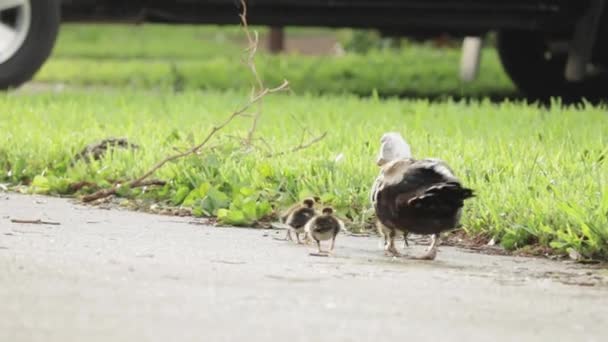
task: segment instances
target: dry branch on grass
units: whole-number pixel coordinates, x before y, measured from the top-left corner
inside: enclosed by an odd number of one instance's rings
[[[280,92],[288,89],[289,84],[287,80],[277,87],[269,88],[265,86],[257,71],[255,63],[255,58],[258,48],[258,32],[250,33],[247,22],[247,8],[245,0],[241,0],[243,11],[240,15],[242,26],[249,44],[246,50],[247,56],[245,61],[255,80],[255,84],[248,102],[239,109],[233,112],[228,118],[218,125],[214,126],[205,138],[198,144],[182,152],[177,153],[164,158],[153,166],[141,176],[135,179],[122,184],[115,184],[112,188],[100,190],[92,194],[81,197],[83,202],[89,202],[110,196],[115,194],[121,186],[127,186],[131,188],[149,185],[159,185],[158,182],[152,184],[146,181],[152,174],[169,162],[199,153],[203,148],[208,147],[207,144],[216,134],[238,117],[252,117],[252,123],[246,138],[243,140],[243,144],[248,147],[252,146],[259,118],[262,112],[262,108],[263,98],[270,94]],[[308,147],[323,139],[327,135],[324,133],[306,143],[301,142],[298,146],[276,154],[267,154],[267,156],[275,156],[297,151]],[[253,115],[246,112],[254,105],[258,105],[258,109]]]
[[[316,137],[312,138],[312,139],[305,143],[303,141],[298,145],[284,151],[279,152],[270,154],[267,154],[266,157],[273,157],[282,156],[289,153],[293,153],[307,148],[315,144],[326,137],[327,133],[328,132],[325,132],[320,135]]]

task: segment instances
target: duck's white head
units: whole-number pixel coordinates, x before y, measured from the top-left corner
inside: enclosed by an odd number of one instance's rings
[[[381,145],[377,160],[376,162],[379,167],[391,161],[404,158],[411,158],[411,152],[410,147],[403,138],[400,133],[396,132],[388,132],[383,134],[380,140]]]

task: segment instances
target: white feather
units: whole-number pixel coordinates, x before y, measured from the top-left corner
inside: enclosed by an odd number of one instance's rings
[[[388,132],[384,133],[380,140],[381,144],[380,151],[379,150],[378,160],[381,160],[385,162],[389,162],[398,159],[407,158],[411,158],[411,151],[410,147],[403,138],[398,132]]]

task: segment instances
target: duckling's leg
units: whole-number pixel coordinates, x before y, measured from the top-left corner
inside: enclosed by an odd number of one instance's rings
[[[409,247],[408,238],[409,232],[404,232],[404,248]]]
[[[384,240],[384,244],[383,247],[385,251],[387,250],[388,246],[387,234],[383,225],[378,220],[376,223],[377,232],[382,236]]]
[[[298,244],[302,244],[302,243],[299,236],[301,234],[297,232],[295,233],[296,235],[296,239]]]
[[[308,245],[310,243],[311,239],[309,234],[306,230],[304,233],[304,244]]]
[[[336,235],[333,235],[332,237],[329,253],[333,252],[335,244]]]
[[[323,254],[326,252],[322,251],[321,247],[320,242],[320,241],[316,239],[315,240],[318,248],[318,252],[319,254]]]
[[[396,257],[400,257],[401,255],[395,246],[395,237],[396,233],[394,229],[391,229],[389,235],[389,245],[386,251]]]
[[[314,239],[317,245],[318,251],[317,253],[309,253],[309,255],[323,257],[328,257],[330,254],[330,252],[326,252],[321,249],[321,246],[320,241],[313,237],[311,238]]]
[[[287,241],[293,241],[293,239],[291,233],[291,229],[287,229],[287,233],[285,239]]]
[[[416,257],[416,259],[423,260],[433,260],[436,258],[439,241],[439,235],[434,233],[431,237],[431,243],[426,253],[420,257]]]

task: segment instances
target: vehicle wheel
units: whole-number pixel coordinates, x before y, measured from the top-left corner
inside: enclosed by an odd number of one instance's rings
[[[60,0],[1,0],[0,5],[0,89],[4,90],[10,88],[17,87],[31,79],[48,57],[54,45],[60,23]]]
[[[567,59],[567,49],[551,43],[540,34],[536,32],[526,31],[502,31],[497,33],[496,44],[500,60],[506,72],[521,92],[530,97],[545,99],[552,96],[560,96],[566,98],[578,98],[582,97],[593,98],[602,98],[608,96],[608,75],[605,71],[588,76],[583,82],[571,82],[565,79],[564,72]]]

